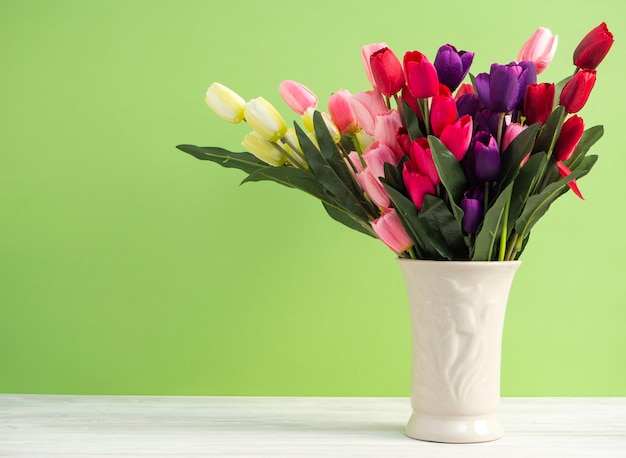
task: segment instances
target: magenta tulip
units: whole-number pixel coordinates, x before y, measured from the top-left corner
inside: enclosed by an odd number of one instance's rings
[[[378,50],[370,56],[370,66],[376,89],[387,97],[391,97],[401,91],[405,82],[403,68],[398,58],[391,49],[386,47]]]
[[[417,51],[410,51],[405,54],[403,60],[406,83],[412,95],[417,98],[428,98],[439,94],[439,82],[436,69],[433,64],[429,61],[425,55]]]
[[[289,80],[284,80],[279,87],[279,92],[282,98],[291,109],[300,115],[302,115],[310,108],[316,109],[317,107],[318,100],[314,93],[305,86],[295,81]]]
[[[346,90],[340,90],[340,91],[333,93],[328,100],[328,110],[332,120],[342,134],[350,136],[356,133],[359,128],[358,123],[350,105],[351,93]]]
[[[433,97],[430,113],[430,120],[432,129],[432,133],[438,137],[446,126],[453,123],[457,120],[458,116],[456,103],[454,98],[440,95]]]
[[[464,115],[456,121],[456,122],[445,127],[442,132],[440,138],[441,141],[456,158],[459,162],[465,156],[471,141],[473,130],[473,124],[471,116],[467,115]]]
[[[371,222],[371,226],[379,238],[383,242],[396,253],[401,253],[410,249],[414,244],[404,228],[400,219],[393,208],[383,209],[381,216],[375,220]]]
[[[555,145],[553,153],[557,160],[558,161],[566,161],[571,157],[581,139],[584,132],[584,120],[575,114],[563,123],[559,136]]]
[[[528,124],[532,124],[538,122],[544,124],[554,108],[555,86],[553,83],[543,83],[539,84],[532,84],[527,87],[523,108],[526,119]]]
[[[558,37],[552,34],[549,29],[540,27],[534,33],[523,45],[518,54],[518,61],[530,61],[534,63],[537,74],[542,73],[550,64],[554,56],[558,42]]]
[[[576,73],[565,85],[560,95],[559,104],[565,107],[565,111],[568,113],[576,113],[581,110],[587,101],[596,81],[596,70],[583,70]]]
[[[422,137],[420,138],[416,138],[411,144],[410,153],[411,162],[417,166],[417,170],[428,177],[432,183],[436,186],[441,183],[441,181],[433,159],[431,150],[427,138]]]
[[[613,44],[614,40],[613,35],[608,29],[607,24],[603,22],[593,29],[584,37],[575,50],[573,57],[574,65],[580,69],[595,70],[605,57]]]
[[[420,172],[415,165],[410,162],[405,162],[403,168],[403,180],[408,194],[419,211],[422,208],[424,199],[426,195],[436,195],[436,188],[428,176]]]

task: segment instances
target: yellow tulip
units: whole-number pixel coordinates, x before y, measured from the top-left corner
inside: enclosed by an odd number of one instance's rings
[[[281,166],[285,164],[286,159],[283,153],[275,144],[268,141],[255,131],[245,136],[241,144],[249,151],[259,159],[273,166]]]
[[[283,118],[273,106],[268,101],[261,97],[248,101],[245,105],[244,115],[246,121],[261,137],[270,142],[275,142],[284,136],[287,131],[287,126]]]
[[[205,100],[207,105],[219,116],[225,120],[232,123],[239,123],[243,121],[244,115],[245,100],[236,93],[222,84],[215,82],[207,89]]]

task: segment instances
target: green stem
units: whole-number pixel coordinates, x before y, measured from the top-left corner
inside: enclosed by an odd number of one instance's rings
[[[517,232],[513,232],[513,233],[509,242],[509,247],[506,254],[505,259],[508,260],[513,260],[515,255],[517,254],[516,245],[517,247],[517,240],[519,236]]]
[[[503,261],[505,258],[506,249],[507,245],[508,223],[508,219],[510,207],[512,193],[509,193],[507,200],[506,200],[503,217],[503,227],[501,235],[500,244],[500,249],[498,259],[499,261]]]

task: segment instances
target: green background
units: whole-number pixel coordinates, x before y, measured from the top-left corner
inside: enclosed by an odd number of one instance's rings
[[[587,31],[606,20],[617,42],[601,67],[589,104],[580,113],[588,126],[603,124],[607,133],[592,151],[602,157],[593,172],[579,183],[586,202],[569,193],[559,200],[536,227],[511,292],[503,342],[502,394],[506,396],[626,396],[624,195],[624,141],[626,2],[585,0],[508,2],[335,1],[169,1],[1,0],[0,17],[0,393],[403,396],[409,394],[410,336],[406,295],[394,255],[383,244],[342,227],[327,217],[320,204],[305,194],[269,183],[238,185],[244,174],[193,159],[174,148],[179,143],[221,146],[238,151],[247,128],[224,123],[204,105],[204,91],[214,80],[226,84],[247,99],[262,95],[276,105],[291,122],[294,118],[280,99],[276,87],[285,78],[303,82],[318,94],[323,110],[329,93],[345,88],[355,92],[369,89],[361,65],[360,46],[383,40],[399,54],[418,49],[433,58],[439,46],[446,43],[477,52],[472,73],[486,71],[491,63],[515,60],[519,47],[539,25],[559,34],[559,48],[552,64],[539,81],[557,81],[572,73],[571,52]]]

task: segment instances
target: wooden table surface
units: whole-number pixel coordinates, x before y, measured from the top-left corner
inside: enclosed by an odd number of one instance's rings
[[[505,429],[504,438],[488,443],[460,445],[430,443],[409,439],[402,431],[411,411],[407,398],[229,397],[85,396],[0,394],[0,457],[130,457],[134,456],[223,457],[471,457],[490,458],[626,457],[626,398],[503,398],[499,416]]]

